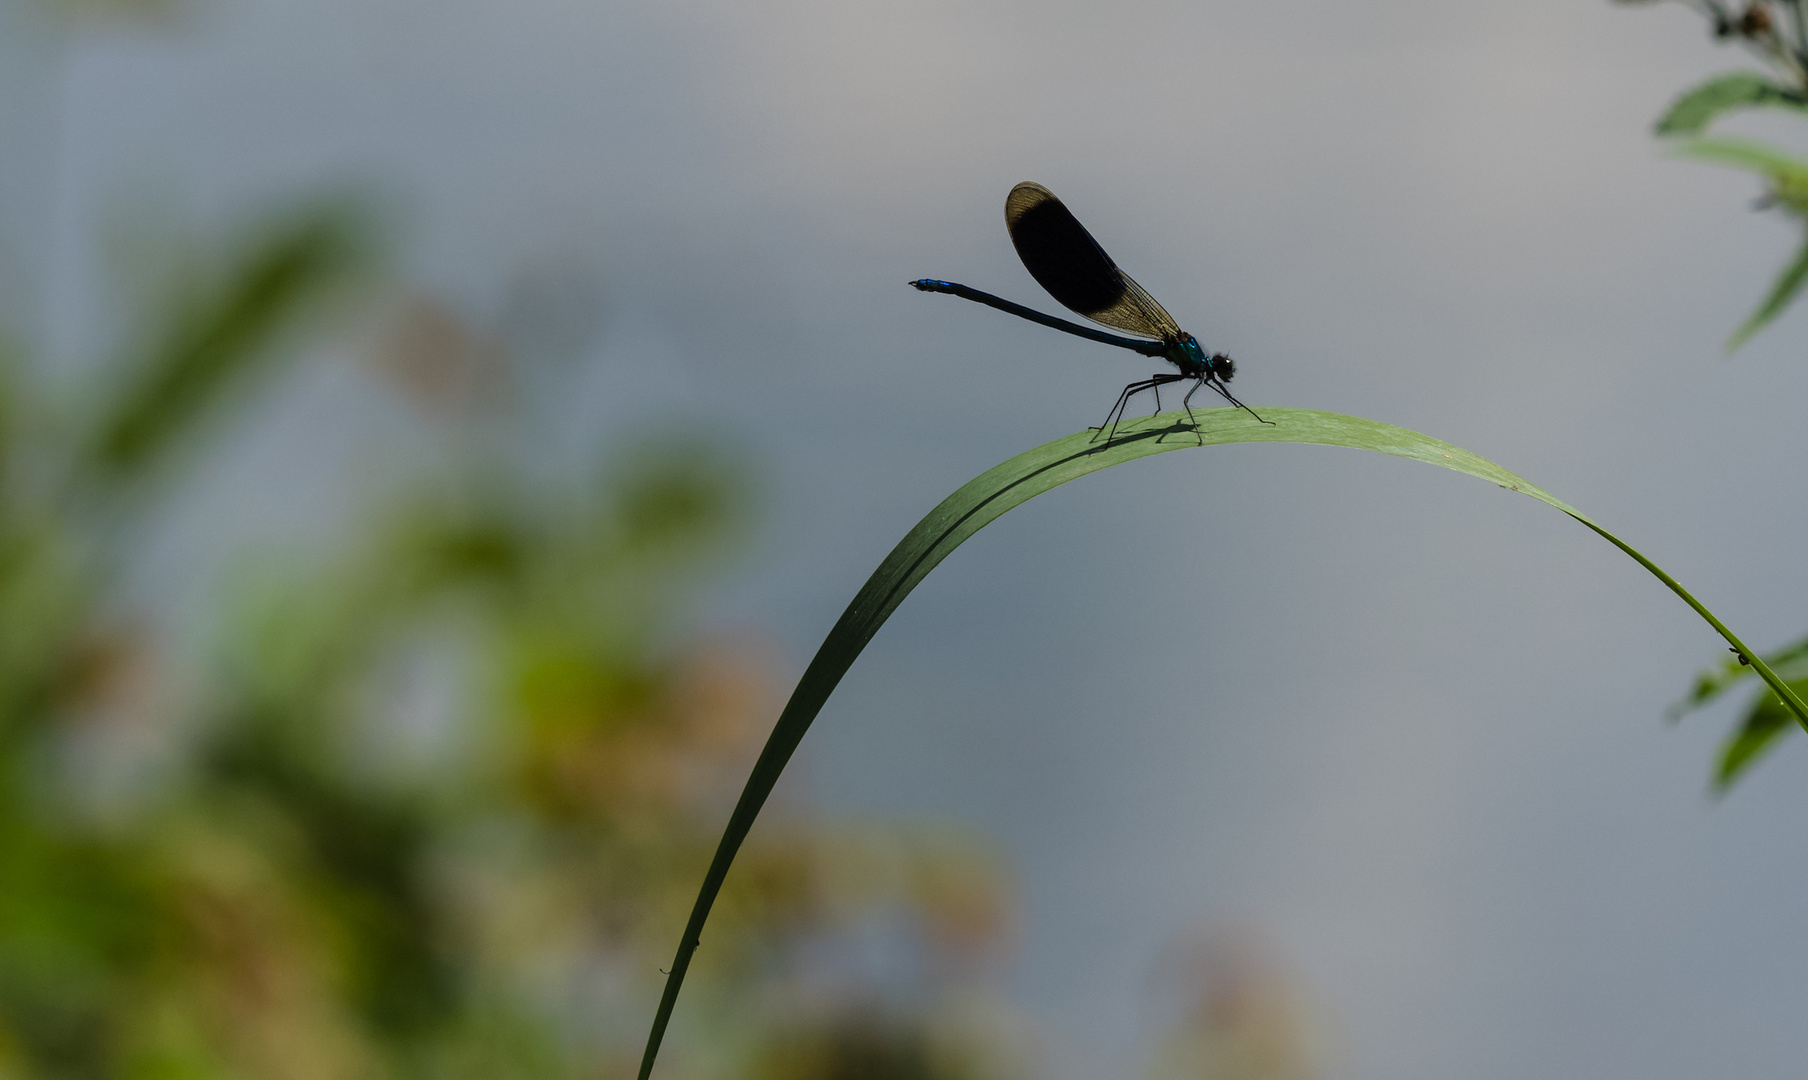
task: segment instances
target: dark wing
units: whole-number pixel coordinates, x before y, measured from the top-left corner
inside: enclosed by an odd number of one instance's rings
[[[1006,220],[1012,242],[1029,272],[1050,295],[1069,309],[1099,323],[1134,334],[1160,339],[1170,339],[1182,332],[1171,316],[1130,277],[1123,273],[1058,198],[1039,184],[1024,182],[1014,186],[1007,199]]]

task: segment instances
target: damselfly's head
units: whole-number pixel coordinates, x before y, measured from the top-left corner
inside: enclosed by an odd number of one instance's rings
[[[1227,383],[1233,376],[1235,372],[1235,365],[1233,360],[1225,354],[1219,353],[1211,356],[1207,362],[1213,378],[1222,383]]]

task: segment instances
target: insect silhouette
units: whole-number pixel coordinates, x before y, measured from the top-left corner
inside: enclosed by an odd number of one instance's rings
[[[1123,337],[1064,320],[957,283],[927,278],[909,282],[918,290],[959,296],[1074,335],[1168,360],[1178,371],[1158,373],[1125,386],[1098,431],[1111,438],[1131,398],[1146,390],[1155,392],[1157,413],[1160,409],[1159,387],[1177,382],[1193,381],[1182,403],[1190,419],[1197,423],[1189,404],[1193,394],[1206,385],[1262,423],[1271,424],[1237,400],[1226,385],[1236,372],[1233,360],[1222,353],[1207,354],[1193,335],[1181,329],[1171,315],[1119,267],[1057,197],[1038,183],[1017,183],[1007,198],[1005,217],[1011,239],[1028,272],[1058,303],[1092,321],[1138,336]]]

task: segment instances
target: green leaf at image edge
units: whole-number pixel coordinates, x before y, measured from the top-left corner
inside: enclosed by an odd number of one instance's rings
[[[1243,411],[1227,408],[1199,409],[1197,428],[1179,411],[1124,424],[1108,443],[1085,431],[1039,446],[990,469],[944,500],[910,531],[863,586],[833,628],[807,668],[755,764],[707,872],[680,943],[649,1036],[639,1076],[647,1080],[705,921],[737,852],[785,766],[831,692],[885,620],[928,573],[965,540],[1010,509],[1060,485],[1100,469],[1173,450],[1256,442],[1317,444],[1362,449],[1425,462],[1472,475],[1546,503],[1576,519],[1641,564],[1700,614],[1776,691],[1802,726],[1808,729],[1808,706],[1723,624],[1654,563],[1573,508],[1519,476],[1458,447],[1394,425],[1316,410],[1264,407],[1258,410],[1274,424],[1260,424]]]
[[[1722,746],[1713,779],[1713,788],[1716,794],[1724,794],[1740,776],[1774,746],[1777,738],[1788,731],[1792,717],[1786,705],[1773,694],[1765,692],[1755,700],[1740,724]],[[1808,683],[1798,681],[1792,684],[1800,690],[1808,687]]]
[[[1770,200],[1794,217],[1808,219],[1808,162],[1755,140],[1735,137],[1698,138],[1681,144],[1675,152],[1680,156],[1741,169],[1767,177],[1771,184]],[[1726,351],[1733,352],[1787,309],[1808,282],[1808,240],[1792,262],[1781,272],[1764,300],[1726,342]]]
[[[1763,175],[1780,184],[1801,184],[1808,180],[1808,162],[1758,140],[1736,136],[1714,136],[1694,139],[1673,144],[1677,156],[1719,164]]]
[[[1773,747],[1777,739],[1791,731],[1792,713],[1783,701],[1767,689],[1760,691],[1747,707],[1746,712],[1721,748],[1712,784],[1716,794],[1722,794]],[[1753,668],[1730,657],[1712,669],[1699,673],[1688,695],[1667,711],[1672,720],[1706,705],[1756,673]],[[1801,695],[1808,694],[1808,639],[1803,639],[1763,657],[1765,664]]]
[[[1801,97],[1783,88],[1760,72],[1742,71],[1717,76],[1683,94],[1656,124],[1656,133],[1660,135],[1688,135],[1698,133],[1722,114],[1736,109],[1767,106],[1803,108]]]
[[[1791,264],[1785,268],[1774,283],[1769,293],[1760,305],[1728,340],[1725,347],[1729,353],[1735,351],[1784,311],[1808,283],[1808,239]]]

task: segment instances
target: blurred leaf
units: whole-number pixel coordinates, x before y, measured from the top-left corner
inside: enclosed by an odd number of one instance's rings
[[[1694,139],[1677,145],[1674,152],[1680,156],[1726,165],[1767,176],[1773,180],[1798,185],[1808,185],[1808,162],[1795,157],[1759,141],[1740,137],[1718,136]]]
[[[18,479],[11,474],[16,452],[14,444],[16,433],[14,420],[17,408],[16,395],[16,366],[12,350],[0,344],[0,523],[4,522],[11,508],[10,504],[15,496],[14,487]]]
[[[1723,746],[1713,782],[1717,791],[1724,792],[1773,745],[1776,738],[1789,732],[1791,716],[1786,706],[1769,689],[1764,689],[1753,699],[1739,725]],[[1756,673],[1749,665],[1743,664],[1735,657],[1729,657],[1715,667],[1699,673],[1689,693],[1666,712],[1673,720],[1710,702]],[[1808,694],[1808,637],[1764,658],[1766,663],[1799,694]]]
[[[1728,689],[1754,674],[1753,668],[1730,655],[1717,666],[1699,673],[1688,695],[1668,710],[1670,716],[1674,719],[1709,702]],[[1804,639],[1780,651],[1766,656],[1765,661],[1785,680],[1792,682],[1808,677],[1808,639]]]
[[[1804,104],[1800,94],[1785,89],[1761,73],[1747,71],[1730,73],[1713,78],[1682,95],[1656,124],[1658,135],[1696,135],[1722,114],[1736,109],[1763,106],[1782,106],[1801,110]]]
[[[1677,147],[1679,155],[1733,167],[1763,175],[1770,180],[1772,189],[1769,198],[1796,217],[1808,220],[1808,163],[1762,143],[1747,138],[1699,138]],[[1795,259],[1778,277],[1764,301],[1726,342],[1728,352],[1736,350],[1785,310],[1808,282],[1808,240]]]
[[[976,1070],[948,1048],[935,1046],[918,1030],[889,1023],[885,1017],[852,1010],[827,1026],[781,1034],[754,1065],[750,1080],[970,1080]]]
[[[268,231],[231,262],[218,285],[203,295],[185,298],[170,321],[142,353],[120,394],[105,408],[97,427],[90,457],[102,475],[121,478],[143,473],[223,400],[228,391],[275,354],[281,336],[364,263],[363,220],[350,206],[335,202],[301,211]]]
[[[51,722],[77,678],[82,637],[91,617],[93,583],[75,550],[78,541],[56,523],[39,518],[7,522],[0,530],[0,768],[4,768],[4,753]]]
[[[377,561],[358,576],[371,580],[371,596],[381,589],[418,596],[468,586],[518,586],[530,560],[539,554],[545,540],[517,509],[499,499],[477,506],[437,507],[419,509],[393,526],[394,538],[377,556]]]
[[[624,464],[614,467],[609,483],[612,501],[612,516],[625,553],[666,562],[698,556],[709,545],[724,538],[729,527],[746,516],[751,483],[746,470],[732,455],[720,449],[666,444],[649,446],[629,455]]]
[[[1118,437],[1100,442],[1096,432],[1082,432],[1036,447],[989,470],[940,503],[907,534],[866,582],[826,638],[800,680],[752,770],[706,874],[679,945],[649,1036],[638,1077],[648,1080],[679,991],[712,906],[739,849],[794,751],[833,690],[887,618],[924,577],[966,539],[1013,507],[1065,483],[1104,468],[1172,450],[1255,442],[1316,444],[1362,449],[1425,462],[1485,479],[1561,510],[1627,554],[1671,589],[1753,664],[1766,682],[1784,696],[1798,722],[1808,729],[1808,705],[1666,572],[1587,517],[1526,480],[1459,447],[1390,424],[1315,410],[1265,407],[1260,411],[1274,422],[1266,425],[1235,408],[1196,409],[1200,424],[1189,423],[1186,412],[1170,412],[1120,426]]]
[[[1775,694],[1766,689],[1759,694],[1738,727],[1722,747],[1714,779],[1715,791],[1723,793],[1753,764],[1774,745],[1776,739],[1793,729],[1791,713]],[[1808,678],[1790,683],[1798,693],[1808,693]]]
[[[1727,341],[1725,347],[1730,352],[1737,350],[1752,336],[1769,324],[1798,296],[1808,279],[1808,237],[1793,261],[1778,277],[1764,301]]]

